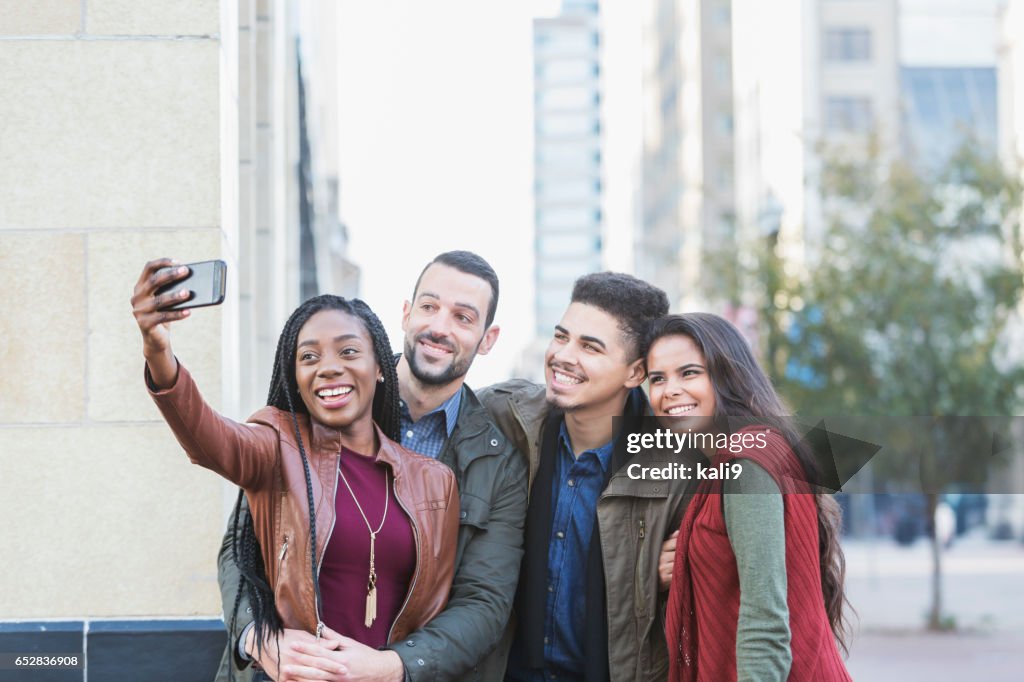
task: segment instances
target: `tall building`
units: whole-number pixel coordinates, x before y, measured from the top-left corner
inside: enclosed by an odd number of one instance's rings
[[[734,0],[733,19],[735,117],[736,121],[736,197],[737,229],[742,244],[756,244],[761,237],[776,235],[784,257],[801,264],[813,252],[823,229],[822,208],[817,189],[822,144],[833,149],[862,150],[869,135],[877,135],[882,150],[894,150],[900,138],[897,0],[817,0],[799,3],[765,3],[754,0]],[[751,292],[750,282],[743,290]]]
[[[645,5],[643,72],[642,215],[635,248],[638,275],[664,289],[675,309],[690,310],[712,306],[728,298],[719,259],[729,262],[735,251],[734,231],[732,45],[731,0],[655,0]]]
[[[1002,5],[999,13],[997,34],[998,38],[997,48],[1000,152],[1005,166],[1024,183],[1024,0],[1009,0]],[[990,497],[989,525],[999,532],[1001,527],[1007,528],[1012,536],[1024,539],[1024,494],[994,496]],[[1002,478],[1010,491],[1024,491],[1024,461],[1016,457]],[[1019,325],[1016,331],[1017,348],[1024,348],[1024,329]],[[1024,300],[1017,309],[1024,311]],[[1018,426],[1017,437],[1024,436]],[[1022,359],[1019,351],[1016,359]]]
[[[905,153],[924,173],[938,171],[967,138],[972,138],[994,153],[998,151],[999,131],[997,61],[996,45],[998,0],[904,0],[900,9],[900,54],[902,106]]]
[[[1002,156],[1008,167],[1015,168],[1024,176],[1024,0],[1009,0],[1001,9],[999,20],[998,64],[999,102],[999,126],[1003,134],[1000,136]]]
[[[535,148],[534,152],[535,244],[535,327],[538,338],[546,341],[568,302],[574,280],[583,274],[600,270],[602,266],[602,181],[600,59],[600,35],[597,0],[563,0],[560,15],[533,20]]]
[[[998,61],[999,117],[1001,155],[1007,167],[1014,168],[1024,176],[1024,0],[1008,0],[1001,8],[999,19],[997,55]]]

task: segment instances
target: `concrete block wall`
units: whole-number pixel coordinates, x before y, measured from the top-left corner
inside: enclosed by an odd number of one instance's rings
[[[0,2],[0,269],[8,292],[0,304],[0,541],[5,556],[0,565],[0,621],[219,617],[215,559],[224,525],[224,499],[230,494],[218,476],[189,464],[144,392],[140,338],[130,313],[129,297],[141,267],[150,258],[168,254],[185,261],[220,257],[235,263],[237,209],[224,200],[225,168],[238,162],[224,156],[225,136],[237,136],[237,101],[222,96],[224,64],[238,56],[224,53],[220,37],[225,16],[237,23],[238,3],[213,0],[161,3],[126,0],[4,0]],[[213,404],[230,413],[233,405],[224,405],[225,379],[237,373],[221,343],[237,326],[237,293],[221,309],[203,309],[173,331],[175,348]]]

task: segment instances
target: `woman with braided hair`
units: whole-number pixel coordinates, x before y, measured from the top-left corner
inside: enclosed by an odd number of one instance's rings
[[[190,459],[241,486],[233,521],[237,526],[243,490],[252,514],[246,515],[232,554],[243,570],[238,595],[245,589],[253,608],[255,644],[259,654],[285,627],[308,631],[330,649],[344,636],[375,648],[400,639],[438,614],[446,603],[453,573],[459,508],[453,472],[445,465],[407,450],[398,444],[399,413],[397,378],[388,336],[377,317],[363,301],[324,294],[307,300],[292,313],[279,339],[266,406],[241,425],[219,414],[204,402],[192,377],[171,352],[169,323],[189,317],[190,311],[166,309],[188,295],[156,293],[162,286],[183,278],[189,270],[167,258],[147,263],[132,296],[133,312],[143,336],[147,386],[161,412]],[[280,672],[302,677],[342,672],[319,659],[319,669],[293,669]]]

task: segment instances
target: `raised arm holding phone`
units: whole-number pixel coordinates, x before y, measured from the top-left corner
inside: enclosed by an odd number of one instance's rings
[[[196,291],[169,286],[189,276],[191,269],[167,258],[147,262],[135,286],[131,304],[143,338],[147,385],[159,409],[190,459],[242,487],[251,511],[239,528],[232,554],[242,571],[241,588],[251,604],[256,646],[260,654],[285,629],[308,632],[307,654],[289,657],[287,669],[273,670],[275,678],[329,679],[346,671],[329,653],[352,646],[382,647],[425,625],[445,607],[453,575],[459,510],[457,485],[450,469],[435,460],[410,452],[396,442],[399,429],[398,385],[388,337],[375,314],[361,301],[326,295],[308,299],[293,312],[279,338],[267,404],[242,425],[219,414],[204,401],[193,378],[172,353],[170,324],[189,318],[191,311],[169,307],[196,298]],[[270,658],[280,663],[280,651],[271,646]]]

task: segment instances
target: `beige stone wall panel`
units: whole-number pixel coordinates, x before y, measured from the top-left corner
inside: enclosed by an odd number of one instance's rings
[[[182,0],[160,2],[133,0],[87,0],[86,33],[97,35],[199,36],[211,36],[219,34],[219,3],[215,0]]]
[[[216,580],[216,558],[222,534],[222,478],[189,462],[165,424],[152,425],[61,428],[0,428],[0,450],[3,454],[4,523],[0,525],[0,546],[7,548],[7,558],[0,562],[0,585],[6,586],[0,605],[0,619],[151,616],[215,616],[221,610]]]
[[[0,0],[0,33],[6,36],[38,35],[65,35],[78,33],[81,28],[82,6],[81,0]]]
[[[33,423],[76,422],[83,419],[85,400],[86,325],[85,238],[83,234],[13,233],[0,231],[0,272],[4,273],[6,293],[0,308],[0,423]],[[0,447],[0,453],[7,458],[8,452]]]
[[[0,228],[193,227],[218,225],[220,208],[218,91],[219,85],[218,44],[214,41],[38,41],[0,41],[0,61],[5,67],[0,90]],[[174,3],[137,3],[148,6]]]
[[[88,292],[89,332],[88,383],[89,391],[88,414],[90,419],[102,421],[162,420],[145,389],[143,382],[143,364],[141,335],[131,311],[130,300],[132,291],[145,262],[167,255],[186,263],[220,258],[222,237],[217,229],[202,230],[102,232],[90,234],[88,238]],[[190,318],[171,324],[172,346],[177,356],[195,376],[205,397],[215,406],[219,406],[221,398],[221,307],[194,309]]]

